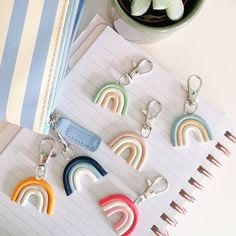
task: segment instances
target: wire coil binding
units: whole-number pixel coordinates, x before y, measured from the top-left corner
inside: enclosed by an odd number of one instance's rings
[[[175,226],[177,225],[178,221],[174,218],[169,217],[166,213],[163,213],[160,217],[161,219],[170,225]],[[179,213],[183,215],[185,215],[187,211],[186,210],[185,208],[179,205],[174,201],[170,202],[170,207],[175,210]],[[179,195],[185,199],[189,202],[194,203],[196,199],[191,195],[187,193],[184,189],[180,189]],[[167,230],[162,231],[155,225],[153,225],[151,229],[153,233],[157,236],[169,236],[169,234]],[[208,161],[215,166],[220,168],[223,164],[215,158],[212,154],[208,154],[206,158],[207,162]],[[231,155],[231,151],[226,147],[222,144],[218,142],[215,146],[218,150],[222,152],[224,155],[229,156]],[[197,168],[198,172],[208,178],[210,178],[214,176],[205,168],[201,165]],[[192,177],[188,180],[188,183],[195,187],[196,189],[203,190],[204,186],[197,181]],[[236,144],[236,136],[234,136],[231,132],[227,131],[223,135],[230,140],[232,142]]]

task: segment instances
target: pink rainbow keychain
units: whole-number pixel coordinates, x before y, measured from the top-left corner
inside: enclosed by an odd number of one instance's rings
[[[120,156],[127,150],[129,150],[129,154],[127,159],[127,163],[132,166],[132,167],[138,171],[140,171],[143,169],[145,162],[147,158],[147,148],[144,139],[149,137],[151,133],[154,121],[162,109],[162,106],[160,102],[156,100],[152,100],[148,105],[147,109],[142,109],[142,113],[146,116],[145,122],[141,130],[140,134],[137,134],[133,132],[125,132],[120,134],[116,136],[108,143],[108,147],[110,147],[113,152],[119,156]]]
[[[150,199],[167,190],[168,186],[168,182],[163,176],[159,176],[152,182],[149,178],[147,181],[148,186],[145,190],[142,195],[138,197],[134,202],[128,197],[122,194],[114,194],[106,197],[100,200],[99,204],[105,215],[109,218],[116,214],[120,214],[121,218],[113,225],[114,229],[119,236],[127,236],[131,235],[134,231],[138,223],[139,217],[139,212],[137,206],[143,202]]]

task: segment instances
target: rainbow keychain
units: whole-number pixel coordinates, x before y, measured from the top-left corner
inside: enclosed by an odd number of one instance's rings
[[[211,131],[210,128],[207,123],[203,118],[198,115],[194,114],[197,112],[198,106],[197,97],[198,99],[198,94],[202,86],[202,80],[199,76],[195,75],[193,75],[188,78],[187,84],[188,96],[186,100],[184,110],[185,108],[185,114],[176,119],[176,120],[173,125],[171,131],[171,137],[172,145],[175,146],[183,146],[187,144],[187,135],[190,130],[194,130],[195,134],[199,137],[199,141],[202,142],[207,142],[213,139],[213,136]],[[194,80],[199,83],[198,84],[197,86],[193,86],[193,80]],[[198,87],[194,90],[193,87]]]
[[[118,83],[111,83],[107,84],[101,88],[99,90],[96,94],[93,99],[93,102],[104,108],[108,107],[109,103],[111,103],[111,111],[118,114],[123,116],[127,115],[128,110],[129,106],[129,99],[128,94],[124,86],[128,86],[133,80],[136,77],[149,72],[153,69],[153,65],[151,61],[148,59],[142,59],[142,60],[137,63],[138,64],[133,64],[133,68],[130,72],[126,73],[120,77],[119,81],[119,85]]]
[[[66,166],[63,173],[63,182],[66,194],[68,196],[75,192],[80,191],[82,187],[81,188],[80,180],[81,176],[85,176],[89,178],[92,182],[96,182],[101,178],[107,175],[107,173],[104,169],[97,161],[90,157],[86,156],[80,156],[70,160]]]
[[[125,151],[129,150],[129,154],[127,159],[127,163],[132,166],[132,167],[138,171],[140,171],[143,169],[145,162],[147,158],[147,148],[144,139],[149,137],[152,130],[154,120],[155,120],[162,109],[162,106],[160,102],[156,100],[152,100],[148,105],[146,109],[142,109],[142,113],[146,116],[145,122],[141,130],[141,134],[137,134],[133,132],[125,132],[120,134],[116,136],[108,143],[108,147],[110,147],[113,152],[118,156],[121,156]]]
[[[161,193],[167,190],[168,186],[168,182],[163,176],[159,176],[152,182],[149,178],[147,181],[148,186],[140,197],[133,201],[128,197],[122,194],[115,194],[108,196],[104,198],[99,201],[99,205],[104,212],[105,216],[109,218],[116,214],[121,215],[120,219],[113,225],[114,230],[116,231],[119,236],[127,236],[131,235],[134,231],[138,223],[139,217],[139,212],[137,206],[145,201],[157,196]]]
[[[56,127],[54,122],[58,122],[58,118],[54,117],[59,115],[55,113],[51,123],[53,129],[57,139],[59,142],[61,152],[65,159],[69,161],[64,169],[63,174],[63,182],[65,191],[67,196],[69,196],[73,193],[81,190],[82,188],[80,182],[81,176],[85,176],[89,178],[93,182],[97,182],[101,178],[107,175],[107,173],[105,170],[97,161],[90,157],[86,156],[81,156],[75,157],[75,151],[71,144],[66,139],[59,131]],[[87,137],[84,141],[80,136],[80,145],[82,140],[83,141],[83,147],[91,152],[95,152],[100,144],[100,137],[85,129],[86,128],[79,128],[83,133],[87,133]],[[78,125],[77,125],[73,133],[74,135],[76,130],[78,130]],[[66,123],[70,122],[70,124],[75,124],[70,121],[66,120]],[[95,147],[96,148],[90,148],[88,147]]]
[[[18,184],[14,191],[12,195],[11,200],[16,203],[23,206],[27,205],[31,196],[37,196],[37,205],[36,207],[38,211],[49,215],[53,215],[54,205],[55,199],[53,190],[49,183],[44,180],[45,175],[49,159],[52,157],[55,157],[54,146],[54,140],[51,138],[45,138],[40,145],[40,161],[35,170],[35,177],[30,177],[24,180]]]

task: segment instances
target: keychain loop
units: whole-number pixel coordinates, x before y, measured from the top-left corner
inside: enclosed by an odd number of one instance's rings
[[[140,197],[139,197],[133,202],[137,205],[141,204],[143,201],[148,200],[152,198],[157,196],[159,194],[166,191],[168,188],[168,184],[169,186],[167,179],[163,176],[157,176],[154,181],[152,181],[149,179],[147,179],[147,182],[148,186]],[[156,190],[157,187],[159,187],[159,190]]]
[[[74,150],[70,143],[65,140],[65,139],[61,134],[57,128],[56,125],[58,121],[61,117],[60,113],[56,111],[55,111],[51,114],[50,118],[50,122],[51,126],[53,129],[59,141],[61,147],[61,151],[63,155],[66,160],[70,160],[74,158]]]
[[[138,62],[138,64],[134,64],[134,67],[128,72],[122,75],[119,80],[119,84],[122,86],[126,86],[130,84],[134,78],[143,74],[150,72],[153,68],[153,64],[149,59],[145,58]]]
[[[35,175],[36,179],[40,180],[44,178],[47,168],[48,163],[50,159],[56,156],[55,149],[55,143],[54,139],[50,137],[47,137],[41,141],[40,146],[40,159],[39,163],[36,167],[35,171]]]
[[[188,95],[184,106],[185,114],[194,114],[197,112],[198,106],[198,95],[202,86],[203,81],[202,80],[200,76],[196,75],[192,75],[188,78],[187,85]],[[193,83],[194,80],[198,83],[195,89],[194,87],[195,87]]]
[[[154,99],[155,100],[150,101],[147,107],[147,108],[141,110],[142,112],[146,117],[145,123],[144,124],[141,130],[141,136],[144,138],[148,138],[150,136],[152,129],[154,120],[155,120],[162,110],[162,106],[160,102]]]

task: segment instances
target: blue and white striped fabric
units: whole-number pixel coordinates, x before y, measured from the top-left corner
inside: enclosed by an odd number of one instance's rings
[[[37,132],[44,133],[48,133],[48,118],[54,106],[54,101],[60,82],[64,75],[65,70],[70,47],[73,37],[75,22],[81,12],[83,4],[83,0],[1,0],[0,3],[0,97],[0,120],[5,120],[15,124],[30,128]]]

